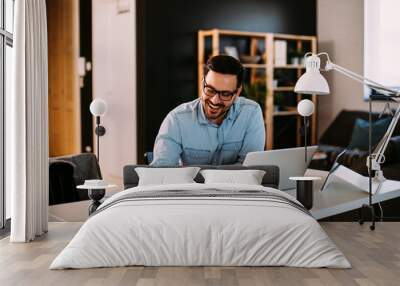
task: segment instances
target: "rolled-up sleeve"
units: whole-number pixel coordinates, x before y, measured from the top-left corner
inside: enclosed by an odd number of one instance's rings
[[[238,162],[243,163],[247,153],[257,151],[263,151],[265,144],[265,129],[262,111],[259,105],[254,108],[257,110],[252,110],[249,116],[249,124],[246,131],[241,150],[240,149],[239,155]]]
[[[178,120],[173,112],[170,112],[166,117],[163,122],[161,126],[158,134],[156,138],[153,153],[153,160],[151,163],[152,166],[178,165],[182,151],[181,136]]]

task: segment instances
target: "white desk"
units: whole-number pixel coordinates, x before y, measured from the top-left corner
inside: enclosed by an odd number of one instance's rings
[[[339,214],[352,210],[360,208],[364,204],[369,204],[369,196],[368,192],[363,191],[337,177],[332,177],[332,182],[322,193],[320,190],[328,172],[310,169],[307,169],[305,176],[314,176],[321,177],[322,180],[314,182],[314,200],[313,207],[310,211],[313,216],[317,219],[320,219]],[[372,197],[372,202],[375,203],[398,197],[400,197],[400,182],[397,190],[386,191],[383,187],[380,192]],[[296,189],[288,190],[287,192],[295,197],[296,197]]]

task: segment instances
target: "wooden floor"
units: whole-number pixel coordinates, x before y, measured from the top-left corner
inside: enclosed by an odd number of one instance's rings
[[[376,231],[370,232],[368,224],[360,226],[356,223],[338,223],[329,222],[321,224],[332,239],[344,253],[352,264],[353,268],[348,270],[336,269],[312,269],[281,267],[132,267],[77,270],[48,270],[49,264],[79,229],[82,223],[50,223],[49,232],[46,236],[28,244],[10,244],[7,237],[0,241],[0,285],[50,285],[54,286],[65,285],[71,286],[78,285],[138,285],[142,286],[165,285],[169,286],[190,285],[253,285],[257,286],[268,285],[400,285],[400,223],[390,222],[378,223]]]

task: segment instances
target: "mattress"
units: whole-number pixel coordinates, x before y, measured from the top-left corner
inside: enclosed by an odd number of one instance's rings
[[[276,189],[261,186],[232,184],[194,184],[184,184],[134,187],[121,192],[106,200],[84,224],[75,236],[50,265],[50,269],[109,267],[140,265],[149,266],[279,266],[349,268],[350,264],[343,254],[331,240],[317,222],[301,204],[289,195]]]

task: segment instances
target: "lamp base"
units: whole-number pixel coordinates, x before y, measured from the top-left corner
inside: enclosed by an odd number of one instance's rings
[[[375,230],[375,211],[373,205],[363,204],[361,208],[359,210],[359,224],[363,226],[364,220],[365,222],[364,217],[365,210],[369,210],[371,213],[371,219],[372,223],[370,226],[370,230]]]

